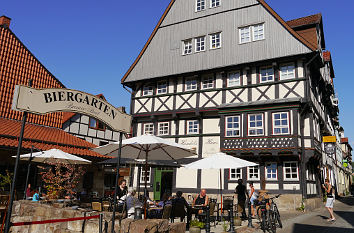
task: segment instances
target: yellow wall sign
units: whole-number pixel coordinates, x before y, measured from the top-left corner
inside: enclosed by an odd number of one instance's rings
[[[323,140],[322,138],[323,142],[336,142],[336,136],[323,136]]]

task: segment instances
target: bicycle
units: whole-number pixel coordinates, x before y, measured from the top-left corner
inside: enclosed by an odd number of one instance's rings
[[[257,212],[258,215],[260,219],[261,225],[261,229],[265,232],[269,231],[270,232],[275,233],[278,225],[282,229],[282,226],[279,211],[275,202],[274,203],[274,199],[279,197],[280,195],[280,194],[276,196],[268,199],[264,199],[258,202],[256,205],[258,205]]]

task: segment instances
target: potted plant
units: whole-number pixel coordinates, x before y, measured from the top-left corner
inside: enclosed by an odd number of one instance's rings
[[[201,228],[204,228],[204,223],[197,220],[192,220],[190,224],[189,232],[192,233],[201,233]]]
[[[240,218],[237,214],[234,218],[234,225],[237,226],[241,226],[242,222],[241,217]]]
[[[221,233],[226,233],[228,229],[229,225],[229,223],[225,221],[224,220],[222,224],[223,232]]]

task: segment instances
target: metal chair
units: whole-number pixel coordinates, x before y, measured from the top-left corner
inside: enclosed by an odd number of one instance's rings
[[[225,210],[228,213],[227,216],[228,221],[229,219],[229,212],[232,207],[233,209],[234,197],[232,196],[224,196],[223,198],[223,202],[221,215],[223,218]]]
[[[172,209],[172,205],[164,205],[162,215],[162,219],[170,219]]]
[[[176,202],[178,203],[174,203],[172,204],[171,217],[171,222],[173,223],[175,218],[176,218],[180,217],[181,221],[185,221],[186,213],[185,207],[184,203]]]
[[[10,197],[9,195],[0,195],[0,213],[3,219],[2,220],[2,224],[0,230],[1,233],[3,232],[4,225],[5,223],[6,215],[8,208],[9,201]]]
[[[216,204],[216,200],[211,200],[209,203],[209,210],[210,222],[214,222],[214,228],[216,225],[216,219],[217,221],[215,214],[216,210],[215,212]],[[200,217],[202,221],[206,223],[206,212],[202,212],[204,213],[199,214],[199,218]]]

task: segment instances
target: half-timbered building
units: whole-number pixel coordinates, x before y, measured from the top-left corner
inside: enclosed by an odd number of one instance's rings
[[[240,169],[228,169],[223,171],[223,184],[224,193],[233,193],[238,179],[254,182],[256,189],[266,189],[273,193],[293,194],[298,202],[303,198],[320,196],[320,170],[323,154],[321,145],[322,135],[333,135],[338,112],[333,85],[334,74],[330,57],[326,52],[321,14],[314,15],[285,22],[264,0],[172,0],[137,58],[122,79],[122,85],[132,88],[131,105],[131,113],[133,117],[133,135],[154,134],[195,148],[198,156],[190,161],[207,156],[220,151],[251,161],[257,162],[259,166]],[[190,170],[179,168],[172,171],[172,191],[180,190],[186,193],[197,193],[203,187],[210,194],[217,194],[219,185],[218,171],[208,170]],[[151,170],[149,179],[151,192],[156,192],[161,180],[161,172]]]

